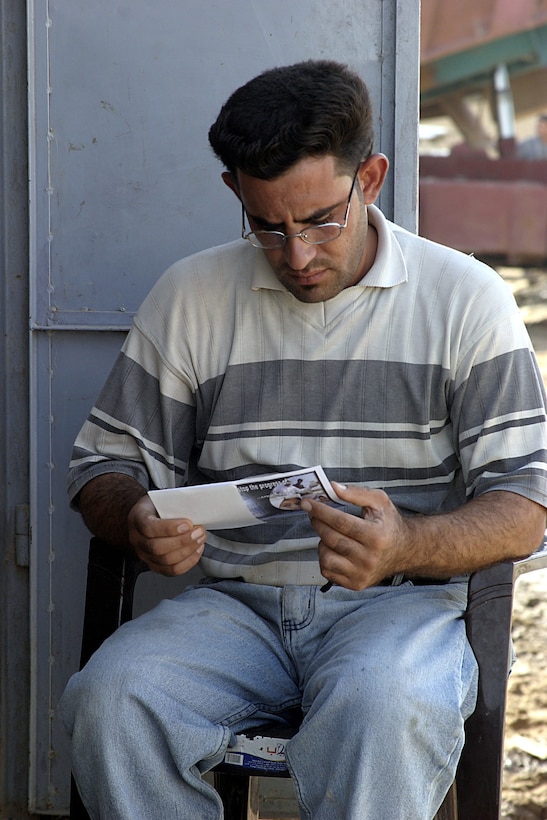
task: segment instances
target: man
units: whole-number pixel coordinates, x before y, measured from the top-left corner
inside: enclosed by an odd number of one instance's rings
[[[537,123],[537,133],[535,136],[522,141],[517,147],[517,157],[522,159],[533,160],[538,160],[547,159],[547,113],[544,113],[539,116]]]
[[[199,563],[208,580],[120,629],[69,684],[62,703],[65,723],[73,737],[75,779],[93,818],[220,818],[220,799],[200,775],[220,761],[236,733],[269,720],[283,722],[287,710],[301,706],[304,724],[286,750],[303,817],[318,820],[432,819],[452,781],[463,742],[463,722],[475,707],[477,671],[463,623],[468,573],[495,562],[528,555],[542,542],[547,501],[545,404],[541,378],[516,304],[497,274],[471,258],[419,238],[388,222],[374,205],[388,169],[385,156],[373,152],[370,102],[363,81],[345,67],[328,61],[312,61],[265,72],[236,91],[225,104],[208,137],[226,169],[222,178],[241,203],[244,238],[174,264],[145,299],[114,370],[76,443],[69,481],[70,495],[92,532],[122,548],[131,547],[152,569],[166,575],[180,575]],[[342,508],[303,498],[303,512],[274,523],[207,533],[199,520],[159,520],[147,495],[147,489],[234,479],[320,465],[334,482]]]

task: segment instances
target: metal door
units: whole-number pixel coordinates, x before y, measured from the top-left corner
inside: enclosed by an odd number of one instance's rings
[[[388,216],[414,230],[416,213],[419,0],[348,0],[342,4],[323,0],[279,0],[276,4],[246,0],[208,0],[201,4],[180,0],[28,0],[30,191],[30,281],[31,297],[30,352],[31,436],[31,671],[30,811],[61,814],[68,806],[69,768],[68,743],[55,715],[58,698],[78,661],[88,535],[76,514],[66,507],[65,478],[72,442],[108,371],[139,303],[166,266],[184,254],[237,237],[240,229],[238,208],[218,177],[222,169],[208,148],[207,131],[225,98],[237,86],[265,68],[312,57],[339,59],[357,69],[368,83],[375,101],[377,148],[391,157],[392,169],[380,203]]]

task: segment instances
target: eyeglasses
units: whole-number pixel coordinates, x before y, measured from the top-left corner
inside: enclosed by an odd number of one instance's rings
[[[242,202],[242,238],[248,240],[253,247],[270,250],[283,247],[288,239],[299,238],[311,245],[318,245],[328,243],[339,237],[343,229],[347,227],[350,210],[350,203],[361,162],[354,175],[347,201],[343,223],[329,222],[313,225],[296,234],[286,234],[280,231],[257,230],[245,233],[245,209]]]

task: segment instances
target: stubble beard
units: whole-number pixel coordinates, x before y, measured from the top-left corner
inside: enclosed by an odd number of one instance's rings
[[[368,217],[364,204],[359,223],[356,227],[354,245],[350,247],[347,262],[347,266],[344,270],[337,266],[333,267],[329,259],[314,258],[311,268],[296,272],[286,264],[281,264],[274,267],[275,274],[280,282],[300,301],[307,303],[314,303],[326,301],[338,295],[344,289],[356,284],[360,281],[364,273],[360,273],[365,257],[368,228]],[[328,270],[328,281],[308,285],[295,282],[295,274],[304,275],[315,270]]]

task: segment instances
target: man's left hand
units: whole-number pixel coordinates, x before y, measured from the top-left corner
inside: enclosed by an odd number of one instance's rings
[[[360,590],[377,584],[384,578],[401,571],[405,540],[405,521],[384,491],[354,486],[334,484],[334,488],[340,500],[361,507],[361,518],[321,502],[304,500],[301,507],[309,513],[312,526],[320,537],[318,548],[322,574],[335,584],[354,590]]]

